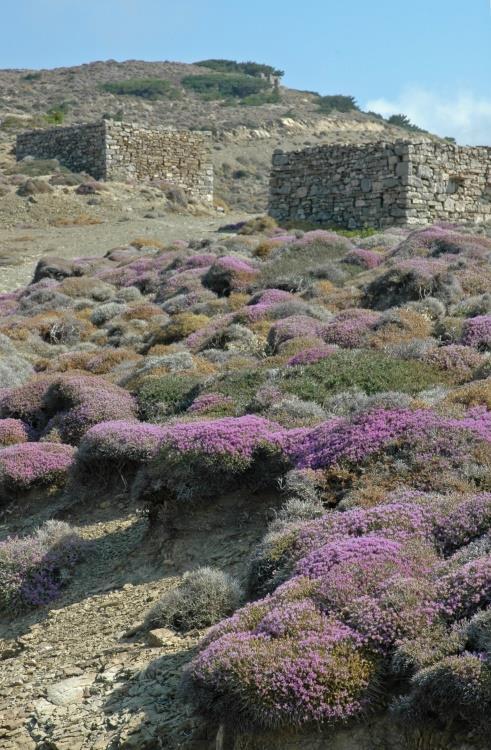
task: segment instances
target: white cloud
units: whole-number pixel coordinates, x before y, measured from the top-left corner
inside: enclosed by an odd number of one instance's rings
[[[459,143],[469,145],[491,145],[491,98],[479,97],[468,91],[460,91],[451,96],[444,96],[426,89],[417,87],[405,89],[394,101],[382,98],[369,100],[364,109],[380,113],[385,117],[401,113],[406,114],[412,122],[425,129],[441,136],[453,136]]]

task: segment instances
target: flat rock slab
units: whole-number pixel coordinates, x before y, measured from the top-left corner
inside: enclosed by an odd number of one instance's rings
[[[95,677],[95,673],[87,673],[80,676],[75,676],[50,685],[47,689],[47,700],[51,703],[57,706],[64,706],[73,703],[79,703],[83,701],[86,688],[90,686],[94,681]]]
[[[148,632],[147,639],[148,644],[153,647],[174,646],[182,644],[182,638],[169,628],[161,628],[159,629],[155,629]]]

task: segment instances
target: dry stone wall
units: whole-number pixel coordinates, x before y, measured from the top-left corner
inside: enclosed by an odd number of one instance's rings
[[[105,178],[105,124],[103,120],[95,123],[65,127],[58,127],[41,130],[28,131],[18,135],[16,145],[16,159],[20,160],[28,156],[32,156],[39,159],[50,159],[57,158],[61,164],[74,172],[87,172],[97,179]]]
[[[328,145],[287,153],[279,150],[274,153],[270,184],[269,213],[278,220],[298,219],[352,228],[428,223],[439,220],[480,222],[491,221],[491,148],[485,147],[467,148],[429,141],[418,143],[399,141],[394,143],[381,142],[369,145]]]
[[[139,180],[154,178],[166,181],[183,189],[189,197],[201,202],[208,203],[213,201],[213,170],[211,158],[211,142],[209,134],[201,132],[165,130],[151,130],[138,125],[107,120],[95,123],[66,127],[59,127],[22,133],[17,138],[16,157],[19,161],[27,156],[44,159],[57,158],[61,164],[73,171],[85,171],[97,179],[120,180],[134,179]]]
[[[213,201],[213,173],[209,136],[201,132],[187,131],[152,130],[129,124],[106,121],[106,179],[123,180],[129,177],[140,180],[148,177],[166,180],[181,187],[194,197],[202,202]]]

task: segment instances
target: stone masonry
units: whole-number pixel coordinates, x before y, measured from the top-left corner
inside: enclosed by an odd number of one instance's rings
[[[478,223],[491,220],[491,147],[461,147],[448,143],[426,141],[418,143],[398,141],[393,143],[381,142],[369,145],[327,145],[286,153],[279,150],[274,152],[270,184],[269,213],[280,222],[289,219],[305,220],[349,228],[378,227],[429,223],[443,220]]]
[[[97,179],[125,181],[129,179],[140,180],[156,178],[181,187],[189,197],[206,204],[213,201],[213,170],[209,135],[203,132],[168,130],[151,130],[138,125],[107,120],[93,123],[25,132],[17,136],[16,155],[17,160],[30,156],[42,159],[57,158],[61,164],[76,172],[85,171]]]

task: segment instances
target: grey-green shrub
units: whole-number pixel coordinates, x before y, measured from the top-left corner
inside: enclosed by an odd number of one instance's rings
[[[208,627],[229,615],[239,606],[242,598],[242,590],[237,580],[228,574],[218,569],[210,567],[200,567],[193,571],[186,573],[178,586],[166,592],[151,609],[146,616],[145,623],[149,628],[170,627],[183,632]]]

